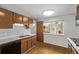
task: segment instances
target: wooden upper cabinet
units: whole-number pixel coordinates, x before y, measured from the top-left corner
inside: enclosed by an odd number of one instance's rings
[[[29,19],[29,27],[31,27],[33,23],[33,20],[31,18],[27,18]]]
[[[0,9],[0,28],[12,28],[14,22],[15,23],[24,24],[25,25],[29,28],[32,24],[33,23],[32,19],[26,16],[21,15],[17,13],[12,12],[8,10],[1,8]]]
[[[23,22],[23,16],[19,14],[15,13],[14,12],[13,20],[14,18],[14,23],[18,23],[22,24]]]
[[[29,20],[29,25],[33,23],[33,21],[30,17]]]
[[[13,13],[12,12],[2,8],[0,8],[0,28],[12,28],[13,23],[12,19]]]
[[[27,26],[29,26],[28,21],[28,17],[24,16],[23,17],[23,24]]]
[[[34,21],[30,18],[25,16],[23,16],[23,24],[29,27],[31,27],[31,26],[33,22]]]
[[[79,16],[79,6],[78,4],[76,10],[77,16]]]

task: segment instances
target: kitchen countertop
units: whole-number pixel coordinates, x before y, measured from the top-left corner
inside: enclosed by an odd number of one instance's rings
[[[55,34],[49,33],[45,33],[43,34],[48,35],[59,36],[64,36],[64,34]]]
[[[79,47],[70,39],[72,38],[67,38],[72,45],[76,50],[79,54]]]
[[[21,39],[31,37],[37,34],[30,34],[30,35],[18,36],[20,40]]]
[[[35,35],[37,34],[30,34],[31,35],[18,36],[20,35],[15,35],[3,37],[0,37],[0,45],[10,42],[23,39],[23,38],[27,38]]]

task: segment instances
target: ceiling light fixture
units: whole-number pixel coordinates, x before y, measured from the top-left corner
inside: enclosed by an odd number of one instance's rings
[[[53,10],[45,10],[44,12],[43,10],[43,15],[46,16],[51,16],[56,12]]]

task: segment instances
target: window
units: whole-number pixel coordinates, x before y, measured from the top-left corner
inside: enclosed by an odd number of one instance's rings
[[[64,35],[64,21],[62,20],[56,20],[58,21],[53,21],[48,23],[44,23],[44,33],[52,34],[59,35]]]

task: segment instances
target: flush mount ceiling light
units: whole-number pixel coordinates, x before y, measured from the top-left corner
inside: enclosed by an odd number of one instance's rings
[[[44,12],[43,10],[43,15],[46,16],[51,16],[56,12],[53,10],[45,10]]]

